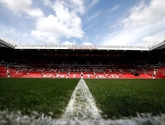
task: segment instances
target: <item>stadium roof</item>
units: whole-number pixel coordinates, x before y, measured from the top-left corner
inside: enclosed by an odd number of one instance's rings
[[[0,38],[0,47],[5,47],[15,49],[62,49],[79,50],[129,50],[146,51],[150,51],[156,49],[161,49],[165,47],[165,40],[155,45],[149,46],[123,46],[107,45],[53,45],[55,44],[49,45],[34,45],[22,44],[10,39],[4,38]]]

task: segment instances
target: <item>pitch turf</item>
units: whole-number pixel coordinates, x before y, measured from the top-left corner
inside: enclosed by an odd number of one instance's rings
[[[97,107],[102,111],[102,116],[105,118],[111,118],[115,117],[119,118],[125,116],[136,116],[136,112],[143,113],[151,113],[155,115],[161,113],[165,113],[165,80],[129,80],[114,79],[116,80],[110,79],[111,80],[103,79],[84,79],[90,90],[95,99]],[[19,110],[25,114],[29,114],[32,111],[36,111],[40,113],[48,114],[49,112],[53,112],[56,118],[61,116],[65,109],[69,101],[75,87],[80,79],[0,79],[0,110],[4,110],[15,111]]]
[[[66,108],[74,89],[77,84],[79,80],[80,79],[0,79],[0,110],[4,110],[15,111],[19,110],[25,114],[29,114],[32,111],[36,111],[40,113],[49,114],[47,113],[52,112],[54,113],[54,117],[60,117],[60,116]]]
[[[89,80],[85,80],[91,92],[95,98],[97,106],[101,111],[102,109],[102,116],[106,118],[111,118],[115,117],[119,118],[125,116],[136,116],[138,111],[138,113],[152,113],[153,115],[157,115],[161,113],[165,113],[165,80],[141,80],[112,80],[93,80],[87,79]]]

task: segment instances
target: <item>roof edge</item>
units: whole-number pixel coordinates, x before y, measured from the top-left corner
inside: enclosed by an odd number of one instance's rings
[[[15,49],[60,49],[77,50],[108,50],[106,51],[115,50],[122,50],[126,51],[128,50],[145,51],[151,51],[158,48],[159,47],[163,45],[165,45],[165,39],[164,41],[159,43],[156,45],[150,47],[148,46],[123,46],[107,45],[52,45],[54,44],[50,45],[31,45],[21,44],[13,40],[6,38],[0,38],[0,43],[4,44],[5,45],[10,48]]]

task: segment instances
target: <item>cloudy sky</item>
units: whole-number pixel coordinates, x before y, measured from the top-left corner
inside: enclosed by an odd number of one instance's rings
[[[37,44],[66,44],[72,45],[76,44],[81,45],[135,45],[148,44],[159,41],[163,41],[165,38],[165,0],[0,0],[0,38],[9,38],[22,43]]]

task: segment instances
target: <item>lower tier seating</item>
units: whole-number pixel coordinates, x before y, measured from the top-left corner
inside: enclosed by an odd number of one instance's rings
[[[115,79],[124,79],[131,78],[129,79],[150,78],[165,78],[165,67],[153,68],[126,68],[128,67],[122,68],[116,68],[118,67],[112,68],[64,68],[66,69],[55,67],[48,68],[44,67],[23,67],[16,65],[18,66],[0,66],[0,77],[3,78],[9,77],[14,78],[88,78],[95,78],[102,79],[100,78]]]

